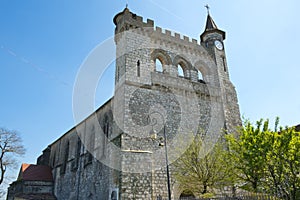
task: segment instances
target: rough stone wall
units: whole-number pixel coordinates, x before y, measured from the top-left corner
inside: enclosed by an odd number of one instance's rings
[[[39,181],[15,181],[15,182],[11,184],[8,190],[7,199],[8,200],[14,200],[16,196],[20,195],[33,194],[47,194],[52,195],[53,193],[53,182]]]
[[[223,109],[225,120],[225,124],[227,132],[232,134],[236,134],[236,129],[237,127],[242,125],[241,123],[240,114],[237,96],[236,91],[234,86],[230,80],[228,68],[226,59],[225,48],[221,51],[215,48],[214,51],[215,58],[217,65],[219,81],[222,96],[223,100]]]
[[[141,191],[135,199],[155,199],[159,194],[163,198],[167,198],[164,148],[159,147],[163,139],[163,126],[167,135],[168,145],[168,155],[171,163],[178,158],[177,148],[187,148],[179,142],[190,139],[191,135],[199,133],[206,137],[210,137],[211,141],[217,137],[222,128],[227,128],[231,131],[240,121],[239,110],[235,90],[229,79],[228,69],[226,63],[224,51],[217,52],[216,48],[207,48],[197,43],[197,41],[167,30],[163,31],[158,27],[154,28],[154,21],[141,22],[142,18],[126,10],[115,18],[116,28],[115,40],[117,45],[116,83],[114,101],[114,110],[118,113],[117,120],[124,133],[121,140],[121,147],[123,151],[121,159],[121,199],[132,199],[133,190]],[[162,64],[163,72],[156,71],[155,60],[159,59]],[[177,69],[178,63],[183,67],[184,77],[179,77]],[[179,194],[176,187],[172,186],[173,199],[177,199]],[[157,130],[157,138],[153,139],[149,134],[152,128]],[[204,81],[197,80],[198,70],[202,75]],[[142,183],[135,185],[135,177],[139,177]],[[143,166],[136,164],[136,160],[143,162]],[[129,168],[132,173],[128,173]]]
[[[49,164],[53,168],[54,184],[54,193],[58,199],[109,199],[110,193],[113,189],[118,187],[119,181],[119,172],[104,164],[103,160],[111,160],[113,155],[109,150],[108,146],[109,142],[113,142],[117,145],[120,145],[120,143],[113,133],[118,133],[115,131],[111,113],[111,100],[103,106],[76,127],[73,128],[48,147],[51,149]],[[101,128],[97,128],[97,124],[100,124]],[[107,140],[104,138],[107,136]]]

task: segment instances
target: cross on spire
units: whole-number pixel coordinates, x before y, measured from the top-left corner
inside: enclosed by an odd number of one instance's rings
[[[209,13],[210,8],[208,4],[206,4],[205,7],[207,10],[208,15]]]

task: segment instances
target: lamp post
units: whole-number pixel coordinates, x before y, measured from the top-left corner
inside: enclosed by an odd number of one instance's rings
[[[170,181],[169,166],[168,155],[167,142],[166,129],[164,117],[162,114],[156,111],[155,111],[151,113],[150,114],[150,115],[156,113],[160,115],[162,119],[163,123],[163,135],[164,139],[165,155],[166,164],[167,180],[168,197],[168,200],[171,200],[171,196]],[[151,129],[150,135],[156,134],[152,127],[152,131]],[[153,125],[157,124],[157,119],[153,118],[155,119],[155,122],[152,126],[155,126]]]

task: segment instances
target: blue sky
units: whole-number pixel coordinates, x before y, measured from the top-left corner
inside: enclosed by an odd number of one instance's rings
[[[19,131],[23,139],[27,152],[21,162],[35,163],[36,159],[47,146],[74,125],[72,109],[72,98],[73,86],[79,67],[91,50],[103,41],[113,36],[114,31],[113,16],[125,8],[126,0],[76,0],[26,0],[22,1],[10,0],[1,0],[0,5],[0,22],[1,26],[0,37],[0,89],[1,93],[0,104],[0,126]],[[300,96],[299,87],[300,69],[299,65],[300,39],[299,12],[300,2],[296,0],[281,1],[277,0],[228,0],[224,1],[180,0],[167,1],[149,0],[129,0],[129,8],[132,12],[155,21],[155,25],[187,35],[198,40],[204,28],[206,17],[206,10],[203,5],[209,4],[211,8],[211,14],[220,29],[226,31],[227,35],[225,46],[231,80],[235,85],[237,90],[241,113],[252,121],[256,121],[260,118],[270,118],[272,122],[277,115],[281,118],[281,125],[295,125],[300,123]],[[95,104],[95,109],[111,95],[114,82],[113,77],[113,67],[111,65],[97,88],[97,100]]]

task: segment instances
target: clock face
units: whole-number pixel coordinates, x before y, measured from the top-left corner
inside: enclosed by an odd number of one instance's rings
[[[216,47],[218,50],[223,50],[223,45],[221,41],[217,40],[216,39],[214,43]]]

